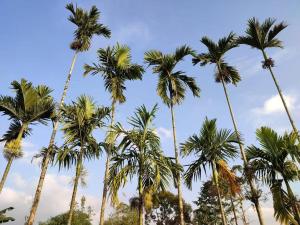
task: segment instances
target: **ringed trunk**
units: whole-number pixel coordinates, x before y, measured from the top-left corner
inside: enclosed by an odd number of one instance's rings
[[[143,211],[144,207],[143,196],[142,178],[140,174],[139,179],[139,225],[144,225],[144,218],[143,213],[144,215]]]
[[[9,172],[14,158],[13,156],[10,156],[8,160],[7,164],[1,179],[0,186],[0,195],[2,191],[7,178]],[[13,147],[20,148],[21,148],[21,143],[23,135],[28,126],[27,124],[22,124],[21,128],[15,141],[16,141],[17,146],[15,146]]]
[[[287,105],[278,82],[272,69],[271,66],[268,66],[268,68],[269,70],[275,85],[282,102],[285,110],[287,114],[288,118],[293,130],[297,135],[298,140],[300,143],[300,138],[298,130],[293,120],[290,112]],[[269,59],[268,58],[265,52],[263,51],[262,51],[264,59],[265,60]]]
[[[236,213],[236,209],[234,203],[232,194],[230,194],[230,199],[233,213],[235,222],[236,225],[238,225],[238,222]]]
[[[181,183],[180,172],[179,172],[176,179],[177,179],[177,183],[178,187],[177,188],[178,192],[179,210],[179,219],[180,219],[179,223],[180,225],[184,225],[185,224],[184,219],[184,213],[182,197],[182,192]],[[177,147],[176,134],[175,117],[173,108],[173,104],[172,102],[170,107],[171,109],[172,124],[173,134],[174,149],[175,153],[176,163],[178,165],[180,165],[179,159],[179,155]]]
[[[101,205],[100,214],[100,225],[104,225],[105,210],[106,206],[108,189],[107,185],[107,181],[109,174],[110,157],[110,153],[107,153],[106,163],[105,168],[105,173],[103,183],[102,201]],[[111,130],[113,125],[114,125],[115,107],[116,101],[114,100],[112,101],[111,110],[111,128],[110,128]]]
[[[237,125],[231,105],[224,80],[221,77],[221,80],[224,91],[230,114],[234,128],[238,138],[240,151],[244,165],[245,168],[247,168],[248,161],[246,157],[243,145],[241,141],[240,135],[238,131]],[[258,217],[260,225],[265,225],[264,218],[263,220],[263,215],[257,194],[257,188],[255,183],[253,179],[249,178],[247,178],[251,191],[252,196],[255,196],[255,199],[253,203],[254,203],[255,207]],[[220,68],[218,64],[218,68],[220,72]]]
[[[48,166],[50,159],[50,154],[54,145],[56,135],[58,127],[60,115],[61,115],[61,109],[64,103],[65,98],[68,90],[72,74],[76,60],[78,52],[76,51],[73,57],[70,69],[65,84],[62,96],[59,105],[57,118],[54,123],[52,132],[51,137],[49,143],[48,150],[42,161],[42,167],[38,183],[30,212],[30,213],[26,222],[25,225],[33,225],[40,199],[43,186],[48,167]]]
[[[80,173],[82,165],[82,149],[80,153],[80,154],[76,167],[76,173],[74,183],[72,195],[70,206],[69,214],[68,218],[68,222],[67,225],[71,225],[72,224],[72,220],[74,212],[75,205],[76,201],[76,197],[77,193],[79,180],[80,176]]]

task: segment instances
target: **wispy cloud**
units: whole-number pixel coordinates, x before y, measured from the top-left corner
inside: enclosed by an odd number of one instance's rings
[[[157,134],[163,139],[168,139],[172,138],[172,131],[173,130],[162,127],[160,127],[156,129]]]

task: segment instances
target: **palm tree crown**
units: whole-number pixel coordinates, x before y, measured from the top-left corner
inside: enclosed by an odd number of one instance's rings
[[[236,133],[226,129],[222,129],[218,131],[216,125],[216,119],[210,120],[206,118],[198,135],[195,134],[187,139],[187,141],[181,144],[181,151],[184,156],[187,156],[193,154],[197,156],[196,160],[190,164],[187,170],[184,175],[185,181],[188,187],[191,188],[192,186],[192,182],[195,178],[195,180],[200,179],[202,174],[202,168],[206,173],[206,168],[207,164],[210,168],[212,162],[218,163],[223,167],[223,163],[232,158],[236,157],[238,152],[236,145],[238,143],[238,139]]]
[[[116,46],[104,48],[98,50],[98,59],[99,63],[94,63],[91,65],[85,64],[84,69],[85,69],[84,76],[89,74],[94,75],[98,74],[102,75],[105,84],[105,88],[111,93],[112,99],[116,102],[122,103],[126,101],[126,98],[124,94],[124,90],[126,90],[125,84],[124,84],[126,80],[131,80],[142,79],[142,75],[144,71],[143,67],[137,64],[131,63],[131,57],[130,50],[129,46],[117,44]]]
[[[71,3],[66,5],[66,9],[67,9],[72,13],[69,17],[69,21],[70,21],[77,26],[77,28],[74,32],[74,39],[71,45],[71,49],[82,52],[82,51],[86,51],[90,48],[91,42],[93,35],[101,35],[107,38],[109,38],[111,34],[110,30],[105,26],[102,24],[98,22],[100,15],[100,13],[96,6],[92,6],[90,10],[88,11],[85,10],[76,6],[74,7],[75,6]]]
[[[238,46],[235,34],[231,32],[228,36],[221,38],[217,43],[213,42],[210,38],[205,36],[200,41],[207,47],[208,51],[207,53],[202,53],[195,56],[192,61],[194,65],[200,63],[201,66],[204,66],[208,64],[216,64],[215,77],[216,82],[221,82],[222,80],[226,83],[231,83],[235,85],[241,80],[241,78],[236,68],[229,65],[225,62],[224,56],[226,52]]]
[[[176,65],[180,62],[187,56],[192,54],[195,52],[189,47],[185,45],[176,49],[175,53],[169,54],[163,54],[162,52],[154,50],[146,52],[144,57],[145,61],[149,66],[153,66],[153,73],[159,74],[159,79],[157,87],[157,93],[162,99],[165,104],[169,106],[172,104],[180,104],[184,100],[186,88],[187,87],[192,91],[193,95],[199,97],[200,93],[200,89],[197,85],[195,79],[185,74],[185,72],[179,70],[175,70]]]
[[[277,35],[288,26],[284,23],[286,22],[281,22],[277,24],[275,24],[276,20],[271,18],[267,18],[261,25],[257,18],[254,17],[250,19],[248,21],[248,25],[245,36],[240,36],[237,41],[240,44],[244,44],[248,45],[252,47],[263,51],[267,48],[271,48],[276,47],[283,48],[282,41],[276,38]]]

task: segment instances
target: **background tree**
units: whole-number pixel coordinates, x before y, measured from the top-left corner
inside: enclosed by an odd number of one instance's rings
[[[5,115],[12,121],[7,132],[0,141],[5,141],[4,152],[4,156],[7,160],[7,164],[0,183],[0,194],[2,190],[12,164],[13,160],[22,157],[23,154],[21,145],[23,137],[30,134],[31,130],[29,126],[39,123],[46,125],[48,120],[50,119],[54,110],[54,104],[53,99],[49,94],[53,91],[46,86],[42,85],[34,87],[31,83],[22,78],[21,82],[15,81],[11,83],[12,88],[15,93],[15,97],[7,96],[0,96],[0,112]]]
[[[273,196],[274,212],[275,217],[280,223],[289,224],[300,224],[299,204],[290,186],[290,182],[299,180],[299,168],[297,164],[300,158],[299,150],[299,146],[297,142],[297,138],[298,134],[292,132],[291,134],[286,133],[282,136],[278,135],[275,131],[267,127],[262,127],[256,131],[256,134],[260,147],[252,146],[248,147],[247,151],[247,155],[251,167],[255,172],[258,177],[262,179],[265,184],[269,185]],[[282,188],[282,180],[286,187],[286,192]]]
[[[111,105],[111,128],[114,124],[115,112],[115,108],[117,103],[123,103],[127,100],[123,92],[126,90],[125,81],[129,80],[133,80],[142,79],[142,75],[144,71],[143,67],[137,64],[131,63],[131,57],[130,50],[129,46],[117,44],[116,46],[110,47],[103,49],[98,49],[98,59],[99,63],[94,63],[91,65],[85,64],[84,67],[85,71],[84,74],[85,76],[89,74],[93,75],[100,74],[104,80],[104,85],[106,90],[108,90],[111,95],[112,102]],[[106,140],[112,144],[107,149],[107,154],[104,179],[103,184],[102,202],[100,212],[100,225],[104,225],[104,219],[106,202],[108,189],[107,185],[107,181],[109,174],[109,167],[112,147],[114,144],[114,140]]]
[[[298,134],[298,139],[300,142],[300,136],[299,138],[298,130],[293,120],[281,90],[278,82],[272,69],[275,65],[274,59],[267,57],[266,49],[271,48],[283,48],[282,41],[277,38],[278,34],[288,26],[283,22],[275,24],[276,20],[271,18],[267,18],[264,22],[260,24],[260,22],[254,17],[248,20],[248,26],[246,30],[246,35],[238,37],[238,43],[248,45],[253,48],[260,50],[262,54],[264,59],[262,67],[269,70],[273,80],[286,112],[294,132]]]
[[[206,36],[201,39],[201,41],[207,48],[209,52],[199,54],[193,58],[194,65],[200,63],[201,66],[204,66],[208,64],[215,64],[216,69],[215,78],[216,83],[222,83],[223,88],[226,99],[235,131],[238,137],[241,156],[244,163],[245,169],[248,161],[246,157],[243,145],[242,140],[239,134],[237,123],[235,119],[232,107],[230,101],[226,86],[226,84],[231,83],[236,86],[241,79],[241,78],[237,70],[233,67],[229,65],[225,62],[225,54],[230,50],[238,46],[236,39],[235,34],[231,32],[228,36],[222,38],[216,43]],[[248,180],[250,187],[252,195],[253,202],[255,206],[257,214],[259,219],[260,225],[265,225],[264,222],[260,204],[259,201],[259,193],[256,187],[256,185],[253,179]]]
[[[120,152],[112,157],[112,163],[110,167],[109,180],[110,191],[112,196],[113,202],[117,203],[117,194],[120,187],[124,185],[129,177],[130,181],[136,175],[138,180],[139,207],[139,225],[143,225],[144,221],[144,217],[145,199],[155,191],[165,190],[169,183],[169,180],[172,179],[172,171],[177,169],[172,161],[168,158],[164,156],[160,146],[160,139],[157,135],[153,126],[153,121],[158,106],[154,106],[149,112],[145,106],[141,106],[136,112],[134,116],[129,119],[129,123],[133,128],[129,130],[125,130],[119,123],[114,126],[112,131],[111,131],[116,138],[121,137],[121,140],[118,148]]]
[[[237,149],[235,145],[239,143],[238,137],[235,132],[231,133],[230,130],[222,129],[218,131],[216,125],[216,119],[212,120],[209,120],[206,118],[200,130],[199,135],[194,134],[194,135],[189,137],[186,142],[181,144],[181,151],[184,156],[188,156],[193,154],[196,159],[190,164],[189,164],[188,168],[184,174],[185,182],[190,189],[192,188],[192,184],[193,180],[200,179],[202,174],[202,168],[206,174],[206,167],[208,167],[212,170],[213,180],[216,186],[222,219],[223,225],[227,224],[225,213],[222,203],[222,199],[219,186],[219,178],[220,167],[229,159],[236,157],[237,153]]]
[[[60,168],[62,167],[71,168],[69,167],[76,164],[76,173],[74,181],[72,197],[70,205],[70,210],[69,214],[68,225],[71,225],[73,213],[74,212],[76,197],[79,180],[82,174],[84,160],[90,160],[94,158],[98,158],[100,149],[98,144],[92,133],[97,128],[104,126],[104,119],[109,116],[110,110],[105,107],[97,107],[92,98],[83,95],[78,97],[77,101],[69,105],[64,105],[62,109],[62,115],[61,120],[62,120],[65,143],[61,150],[57,154],[57,160]]]
[[[12,217],[7,216],[5,215],[7,211],[10,211],[14,209],[13,207],[11,207],[1,210],[0,211],[0,223],[6,223],[11,221],[15,221],[16,220]]]
[[[120,203],[115,209],[115,210],[104,223],[104,225],[131,225],[138,224],[139,219],[138,212],[135,208],[133,209],[128,205],[124,203]]]
[[[43,159],[42,167],[38,184],[36,190],[32,205],[29,216],[27,221],[27,225],[33,225],[40,198],[43,185],[49,162],[49,158],[51,154],[52,149],[54,145],[56,135],[61,114],[61,109],[64,103],[68,88],[70,83],[71,77],[77,56],[77,54],[81,52],[88,51],[90,47],[93,36],[103,36],[109,38],[111,33],[109,29],[102,24],[98,22],[100,17],[100,13],[96,6],[92,6],[90,10],[87,11],[72,4],[67,4],[66,9],[70,11],[69,21],[74,24],[77,28],[74,32],[74,39],[69,47],[75,52],[72,61],[70,69],[65,83],[64,88],[58,108],[56,120],[54,122],[53,128],[51,136],[49,143],[48,150]]]
[[[193,78],[187,75],[182,71],[175,69],[178,63],[182,61],[187,56],[193,54],[193,50],[189,47],[184,45],[176,49],[175,53],[171,54],[163,54],[162,52],[154,50],[146,52],[144,58],[148,66],[152,66],[153,73],[158,74],[159,78],[157,86],[157,93],[161,98],[164,104],[166,104],[170,109],[171,113],[173,134],[174,150],[177,165],[180,165],[179,159],[179,155],[177,147],[176,132],[175,119],[174,108],[173,110],[174,105],[179,104],[183,101],[185,97],[186,87],[188,87],[192,92],[194,96],[199,97],[200,95],[200,89]],[[180,225],[184,225],[184,215],[182,198],[181,181],[181,176],[178,172],[176,179],[176,184],[178,192],[179,199],[180,221]]]

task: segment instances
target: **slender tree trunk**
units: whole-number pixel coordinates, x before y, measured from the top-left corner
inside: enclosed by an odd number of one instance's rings
[[[240,208],[242,212],[242,218],[244,225],[248,225],[248,224],[245,211],[244,208],[242,199],[241,196],[239,202],[240,200]]]
[[[234,203],[232,194],[230,192],[230,198],[233,214],[234,216],[235,224],[238,225],[238,221],[236,213],[236,209]]]
[[[287,105],[283,95],[281,89],[277,80],[275,76],[271,67],[272,66],[268,66],[268,68],[269,70],[276,87],[276,88],[278,92],[284,107],[288,117],[293,130],[297,135],[298,140],[300,143],[300,138],[298,130],[292,118],[291,113],[290,113]],[[262,51],[264,59],[265,60],[269,59],[268,58],[265,52],[263,51]]]
[[[109,174],[110,158],[110,154],[111,153],[107,152],[107,155],[105,167],[105,173],[103,183],[102,201],[101,205],[100,214],[100,225],[104,225],[105,214],[105,210],[106,206],[108,189],[107,185],[107,181]],[[110,129],[111,131],[113,124],[114,126],[115,108],[116,101],[112,100],[111,109],[111,125]],[[113,142],[112,144],[114,144]]]
[[[1,179],[0,186],[0,195],[2,191],[7,178],[9,172],[14,158],[15,157],[11,156],[10,157],[8,160],[5,170]],[[24,133],[28,126],[26,123],[24,125],[23,123],[16,139],[17,146],[13,146],[20,149],[21,147],[21,143],[23,136]]]
[[[179,223],[180,225],[184,225],[185,224],[184,219],[184,213],[182,197],[181,179],[181,175],[179,171],[178,174],[176,178],[177,179],[177,183],[178,187],[177,188],[178,192],[179,210],[179,219],[180,219]],[[173,135],[174,149],[175,153],[176,163],[178,165],[180,165],[179,159],[179,155],[177,147],[176,134],[175,117],[173,108],[173,104],[172,102],[170,107],[171,111],[172,123]]]
[[[224,80],[221,77],[221,80],[225,95],[226,99],[229,109],[235,132],[236,132],[238,138],[240,151],[244,164],[244,168],[247,168],[248,164],[248,161],[246,157],[243,145],[241,141],[240,135],[238,131],[237,125],[231,105]],[[251,191],[251,193],[254,198],[254,203],[258,217],[260,225],[265,225],[264,218],[263,220],[263,215],[260,204],[257,194],[258,193],[256,185],[254,180],[250,178],[247,177],[248,181]]]
[[[222,200],[219,187],[218,177],[218,173],[216,167],[215,162],[212,162],[213,177],[215,185],[217,189],[218,199],[219,204],[221,213],[222,223],[223,225],[227,225],[226,218],[222,202]]]
[[[47,152],[43,159],[42,163],[42,167],[38,184],[36,190],[31,209],[27,221],[24,225],[33,225],[40,199],[43,186],[50,158],[50,154],[54,145],[56,135],[61,114],[61,109],[64,103],[64,102],[70,82],[72,73],[76,60],[78,52],[75,52],[67,78],[64,88],[63,92],[57,112],[57,118],[54,123],[52,132]]]
[[[287,192],[289,197],[292,202],[292,208],[294,213],[294,217],[298,224],[300,225],[300,217],[298,208],[296,202],[297,200],[290,186],[288,181],[284,177],[285,186],[286,184]]]
[[[6,167],[1,180],[0,187],[0,193],[1,193],[4,186],[4,184],[5,182],[11,167],[13,161],[13,157],[10,157],[8,160]]]
[[[143,208],[144,210],[143,194],[142,179],[141,173],[139,176],[139,181],[137,182],[139,182],[138,186],[139,192],[139,225],[144,225],[144,220],[143,213],[144,215]]]
[[[72,224],[72,220],[75,206],[76,202],[76,198],[78,186],[80,175],[82,164],[82,148],[80,154],[76,167],[76,173],[74,183],[72,195],[70,206],[69,214],[68,219],[68,221],[67,225],[71,225]]]

